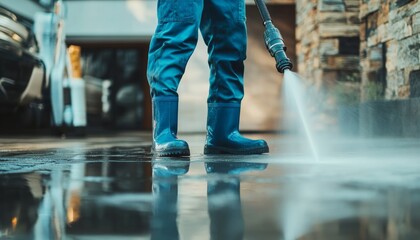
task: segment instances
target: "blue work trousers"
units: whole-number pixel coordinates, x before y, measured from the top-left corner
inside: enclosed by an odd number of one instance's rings
[[[210,85],[208,103],[227,102],[241,102],[244,92],[243,87],[244,61],[246,57],[247,38],[245,18],[245,0],[158,0],[158,25],[150,44],[147,74],[152,97],[165,96],[178,96],[177,89],[185,70],[186,65],[196,46],[198,38],[199,29],[208,48],[208,62],[210,70]]]

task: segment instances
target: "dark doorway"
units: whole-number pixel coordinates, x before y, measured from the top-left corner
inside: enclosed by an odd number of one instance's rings
[[[82,57],[83,77],[86,82],[88,125],[89,129],[133,130],[150,130],[152,126],[151,121],[151,105],[149,91],[146,74],[147,62],[148,43],[115,43],[79,42],[76,41],[67,43],[69,45],[74,44],[81,47]]]

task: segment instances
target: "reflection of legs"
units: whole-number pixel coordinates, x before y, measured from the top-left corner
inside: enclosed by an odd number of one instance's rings
[[[189,155],[189,151],[188,144],[184,141],[176,139],[178,114],[177,110],[178,104],[178,96],[177,91],[179,83],[184,73],[186,65],[195,48],[198,37],[198,29],[202,8],[201,0],[185,0],[181,1],[165,0],[158,0],[158,17],[159,23],[150,44],[147,75],[151,90],[151,95],[153,99],[153,120],[154,124],[153,145],[153,151],[155,155],[162,156],[170,156]]]
[[[247,38],[245,20],[245,4],[244,0],[232,0],[228,1],[212,0],[204,0],[204,9],[200,27],[204,40],[208,47],[209,57],[209,64],[211,72],[210,77],[210,88],[208,102],[207,139],[205,149],[206,154],[230,153],[237,154],[252,154],[268,152],[268,147],[265,141],[261,140],[252,140],[242,137],[239,132],[240,104],[244,94],[243,84],[244,66],[243,62],[246,57]]]
[[[224,180],[208,181],[208,210],[210,218],[210,229],[211,239],[217,240],[220,239],[229,239],[233,240],[238,239],[243,239],[244,225],[241,207],[240,196],[240,187],[238,179],[228,179]]]
[[[159,240],[174,239],[179,239],[178,229],[176,219],[177,221],[177,209],[178,187],[176,181],[176,177],[174,177],[174,182],[170,181],[173,179],[165,179],[169,182],[161,182],[153,183],[153,192],[154,198],[153,209],[152,234],[151,239]]]
[[[178,180],[178,176],[188,173],[189,167],[189,161],[177,162],[171,161],[169,162],[153,163],[153,194],[154,198],[153,207],[152,236],[151,239],[160,240],[175,239],[173,240],[179,239],[179,234],[177,224],[177,220]]]
[[[238,175],[245,172],[257,170],[259,171],[264,170],[268,164],[260,163],[234,162],[225,162],[211,161],[205,163],[205,167],[207,174],[224,174],[223,179],[209,180],[207,188],[208,192],[208,210],[211,223],[210,227],[211,239],[243,239],[244,227],[244,222],[242,214],[240,195],[240,180]]]

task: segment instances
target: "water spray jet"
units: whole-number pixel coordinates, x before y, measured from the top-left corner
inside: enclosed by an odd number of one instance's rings
[[[285,46],[283,38],[279,30],[274,25],[272,22],[271,17],[264,0],[254,0],[257,6],[265,27],[264,36],[265,45],[267,49],[276,62],[276,69],[281,73],[285,73],[285,88],[291,91],[291,95],[293,96],[293,101],[300,117],[304,131],[310,146],[313,157],[318,161],[319,157],[313,137],[313,135],[308,122],[308,118],[306,113],[306,109],[304,109],[304,104],[302,100],[304,96],[302,92],[303,87],[300,83],[301,81],[298,75],[292,72],[293,65],[286,54],[287,47]]]
[[[271,56],[275,58],[276,64],[276,68],[280,73],[284,73],[285,70],[291,70],[293,67],[293,65],[288,57],[287,58],[286,52],[287,48],[284,43],[283,38],[280,32],[274,25],[272,22],[270,14],[265,4],[264,0],[254,0],[259,10],[263,23],[265,27],[264,38],[265,44]]]

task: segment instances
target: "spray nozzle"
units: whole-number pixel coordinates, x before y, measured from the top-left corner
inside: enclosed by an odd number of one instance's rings
[[[287,56],[285,52],[287,48],[286,47],[285,45],[282,37],[279,30],[275,27],[271,21],[268,21],[264,23],[266,29],[265,30],[264,34],[265,44],[267,48],[270,53],[275,59],[276,63],[276,67],[279,72],[282,73],[287,69],[291,70],[293,67],[293,65],[290,60]]]

